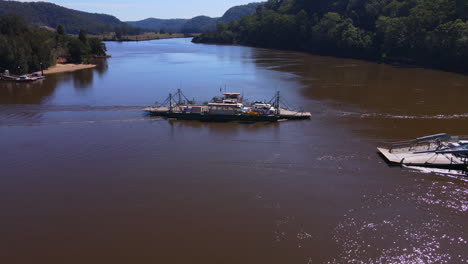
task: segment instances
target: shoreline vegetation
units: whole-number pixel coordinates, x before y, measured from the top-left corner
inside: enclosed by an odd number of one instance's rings
[[[146,32],[146,33],[135,35],[126,35],[120,36],[119,34],[113,33],[107,33],[107,34],[92,36],[104,41],[145,41],[162,39],[181,38],[185,38],[196,37],[201,35],[201,33],[195,33],[191,34],[185,33],[162,33]]]
[[[87,69],[95,68],[97,66],[94,64],[57,64],[53,66],[52,66],[42,72],[44,72],[44,75],[54,74],[59,73],[72,72],[80,70]]]
[[[305,52],[318,55],[362,59],[375,62],[410,66],[423,67],[468,74],[468,12],[468,0],[386,0],[352,1],[343,0],[331,1],[287,0],[269,0],[257,9],[256,13],[226,25],[219,24],[216,30],[207,32],[193,39],[193,43],[230,44]]]
[[[0,72],[8,71],[11,75],[21,75],[44,70],[59,63],[67,63],[71,65],[79,65],[88,63],[95,58],[103,58],[108,57],[106,45],[100,39],[88,36],[84,30],[80,30],[78,35],[69,35],[65,33],[65,29],[62,25],[58,25],[55,31],[48,29],[30,27],[22,16],[7,14],[0,17]],[[49,72],[61,70],[62,71],[70,71],[84,67],[71,66],[65,67],[59,66],[51,69]]]

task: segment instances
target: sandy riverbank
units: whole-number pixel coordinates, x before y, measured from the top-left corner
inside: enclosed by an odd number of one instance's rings
[[[93,64],[58,64],[56,65],[51,67],[46,70],[44,70],[44,74],[50,74],[67,72],[71,72],[79,70],[93,68],[97,66]]]

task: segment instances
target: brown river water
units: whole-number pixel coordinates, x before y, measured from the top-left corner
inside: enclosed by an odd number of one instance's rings
[[[142,42],[108,43],[108,48],[113,57],[90,70],[48,76],[45,81],[28,84],[0,82],[0,263],[311,263],[468,263],[468,181],[396,167],[390,167],[376,154],[376,147],[383,142],[408,139],[443,132],[459,135],[468,135],[468,76],[424,69],[397,67],[361,61],[247,47],[192,44],[188,38]],[[252,124],[172,121],[144,116],[142,107],[164,100],[169,93],[181,88],[187,97],[205,101],[218,94],[221,88],[233,92],[238,91],[251,100],[269,100],[278,89],[288,104],[312,112],[312,120]]]

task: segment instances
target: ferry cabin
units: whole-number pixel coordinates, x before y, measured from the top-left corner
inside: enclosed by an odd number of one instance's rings
[[[242,106],[241,104],[233,103],[209,103],[208,106],[208,112],[209,114],[220,115],[234,115],[238,114],[242,112]]]
[[[240,97],[240,93],[224,93],[223,96],[223,102],[226,103],[242,103],[242,98]]]

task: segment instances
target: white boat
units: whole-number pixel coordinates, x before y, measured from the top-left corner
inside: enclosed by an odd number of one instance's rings
[[[18,77],[15,81],[20,82],[29,82],[43,79],[46,77],[38,73],[32,73],[34,74],[23,75]]]
[[[390,164],[412,166],[450,168],[456,168],[467,169],[468,161],[468,137],[453,136],[446,134],[437,134],[414,139],[416,140],[390,143],[386,146],[377,148],[380,153]]]
[[[22,82],[30,82],[38,80],[45,79],[45,76],[43,75],[39,72],[35,72],[35,73],[18,76],[16,75],[11,75],[7,69],[3,74],[0,74],[0,79],[9,81]]]

